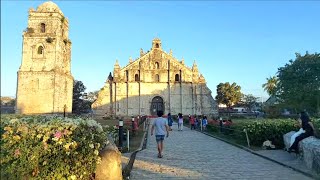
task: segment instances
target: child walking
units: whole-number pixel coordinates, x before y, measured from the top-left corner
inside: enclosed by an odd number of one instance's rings
[[[181,113],[179,113],[178,116],[178,131],[182,131],[183,129],[183,117]]]

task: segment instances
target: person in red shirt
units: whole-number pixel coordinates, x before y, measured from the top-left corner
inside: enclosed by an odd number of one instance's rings
[[[193,128],[195,131],[195,119],[192,115],[190,118],[191,131]]]

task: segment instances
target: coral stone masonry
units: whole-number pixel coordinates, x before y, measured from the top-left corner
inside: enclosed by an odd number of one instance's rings
[[[144,52],[141,48],[140,53],[140,57],[134,60],[130,58],[128,63],[125,67],[121,68],[117,60],[114,66],[113,76],[110,72],[105,85],[100,91],[97,99],[92,106],[96,115],[118,115],[122,116],[141,115],[156,115],[157,111],[161,110],[166,114],[170,112],[173,114],[183,113],[184,114],[204,114],[208,115],[217,113],[217,105],[211,94],[211,90],[207,87],[205,79],[199,72],[198,68],[195,62],[191,68],[184,65],[184,59],[179,60],[174,57],[172,51],[166,53],[162,48],[162,44],[160,39],[156,38],[152,40],[152,47],[150,51]]]
[[[72,112],[72,102],[73,80],[71,72],[71,42],[68,37],[69,25],[68,21],[64,16],[62,12],[56,4],[50,1],[42,4],[35,11],[32,7],[29,10],[28,26],[23,33],[22,56],[22,60],[21,65],[17,73],[17,94],[16,113],[21,114],[38,114]]]

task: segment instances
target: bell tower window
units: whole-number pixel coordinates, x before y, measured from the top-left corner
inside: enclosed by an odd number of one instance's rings
[[[41,55],[43,54],[43,47],[41,46],[39,46],[37,52],[40,56]]]
[[[159,48],[159,44],[157,42],[155,46],[157,48]]]
[[[47,26],[43,23],[41,23],[41,33],[45,33],[45,29],[46,31],[45,27],[46,28],[45,26]]]
[[[156,69],[159,69],[159,63],[157,61],[155,64]]]

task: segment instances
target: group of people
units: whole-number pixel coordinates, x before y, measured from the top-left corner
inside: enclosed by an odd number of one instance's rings
[[[173,119],[171,115],[171,113],[169,113],[167,119],[163,118],[163,111],[158,111],[157,113],[158,117],[153,122],[151,130],[151,136],[153,136],[155,130],[155,135],[157,144],[158,154],[158,158],[162,158],[163,156],[162,152],[163,150],[163,146],[164,136],[168,137],[169,135],[169,131],[172,131]],[[191,126],[191,130],[202,127],[204,128],[205,130],[208,123],[207,118],[206,116],[203,116],[202,120],[196,116],[193,116],[189,115],[189,122]],[[184,122],[182,113],[178,113],[178,131],[182,131],[183,129],[183,122]]]
[[[191,130],[200,129],[201,127],[205,130],[208,124],[208,121],[206,116],[202,116],[202,120],[200,115],[198,118],[196,115],[193,116],[189,114],[189,117],[188,115]],[[183,129],[184,120],[183,117],[182,113],[179,113],[178,116],[178,131],[182,131]],[[172,131],[173,119],[171,115],[171,113],[169,113],[168,116],[168,122],[169,130]]]

